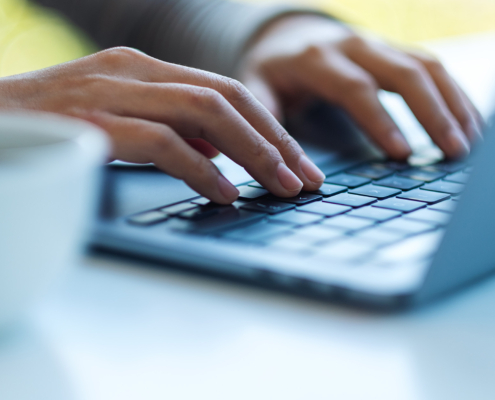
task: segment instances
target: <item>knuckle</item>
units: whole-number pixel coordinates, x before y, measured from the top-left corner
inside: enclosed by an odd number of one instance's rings
[[[225,100],[223,96],[218,92],[212,89],[208,88],[201,87],[199,88],[195,88],[191,91],[190,96],[191,101],[195,107],[199,108],[209,113],[216,113],[220,112],[223,108]]]
[[[299,148],[299,147],[295,141],[288,133],[284,131],[280,135],[278,139],[278,147],[281,152],[286,153],[290,152],[293,153],[300,153]]]
[[[250,93],[246,87],[242,83],[237,80],[229,78],[225,78],[224,83],[225,93],[227,98],[233,101],[243,101],[250,97]]]
[[[432,73],[443,73],[446,71],[445,68],[441,62],[437,59],[433,57],[427,56],[425,56],[421,61],[425,68],[431,72]]]
[[[344,97],[345,95],[354,96],[365,92],[374,91],[378,91],[378,86],[375,80],[371,76],[363,75],[350,78],[343,80],[341,84],[343,86],[341,87]]]
[[[301,61],[305,61],[308,59],[321,59],[325,57],[326,53],[326,49],[320,44],[316,44],[314,43],[307,46],[300,52],[298,57]]]
[[[351,50],[356,50],[364,48],[368,46],[368,42],[367,41],[364,37],[353,32],[350,32],[348,36],[342,41],[343,46]]]
[[[131,48],[125,47],[116,47],[105,50],[98,53],[97,56],[102,59],[105,64],[112,66],[119,65],[133,59],[143,56],[143,53]]]
[[[252,154],[254,158],[261,159],[267,159],[274,160],[281,159],[280,154],[276,148],[264,139],[259,139],[256,143],[253,149]]]
[[[207,181],[211,173],[211,162],[206,158],[198,154],[196,154],[190,158],[191,167],[190,170],[193,171],[197,178],[201,181]]]
[[[409,60],[406,62],[404,62],[396,66],[395,71],[401,79],[406,80],[414,80],[423,79],[428,74],[425,67],[421,62],[414,60]]]
[[[174,138],[172,134],[166,129],[161,129],[160,131],[156,130],[148,132],[146,140],[146,143],[148,143],[151,154],[161,154],[165,152],[165,151],[169,151],[171,147],[174,143]]]

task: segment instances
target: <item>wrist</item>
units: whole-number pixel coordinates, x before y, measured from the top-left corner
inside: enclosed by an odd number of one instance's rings
[[[4,78],[0,78],[0,108],[16,108],[21,107],[18,100],[19,96],[19,92],[22,91],[21,84],[22,82],[16,81],[20,84],[15,85],[15,81],[10,77],[6,77]]]

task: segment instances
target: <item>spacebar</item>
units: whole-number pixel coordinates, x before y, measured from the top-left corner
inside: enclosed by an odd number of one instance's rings
[[[174,219],[169,221],[167,227],[173,230],[205,234],[217,232],[230,229],[238,226],[247,225],[265,218],[267,215],[260,213],[252,212],[232,207],[231,209],[198,221]]]

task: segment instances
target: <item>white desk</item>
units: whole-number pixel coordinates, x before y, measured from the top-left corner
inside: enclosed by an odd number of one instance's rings
[[[388,400],[495,399],[495,278],[430,307],[395,315],[374,314],[302,299],[173,271],[138,268],[135,263],[100,259],[88,259],[70,273],[67,279],[36,307],[24,325],[0,337],[0,400],[39,400],[216,399],[331,399]],[[480,106],[488,103],[487,87],[495,87],[495,34],[431,45],[437,49]]]

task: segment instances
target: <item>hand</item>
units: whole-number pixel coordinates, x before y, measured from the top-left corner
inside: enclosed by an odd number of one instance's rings
[[[36,72],[0,79],[0,107],[39,110],[69,115],[89,120],[105,129],[113,139],[113,158],[136,163],[152,163],[169,174],[184,181],[200,194],[220,204],[228,204],[237,199],[239,192],[220,172],[207,157],[216,154],[215,147],[242,166],[265,187],[277,196],[288,197],[298,194],[301,189],[317,190],[325,178],[323,174],[305,155],[303,151],[269,112],[237,81],[209,73],[159,61],[137,51],[116,47],[76,61]],[[188,145],[184,139],[205,139]]]
[[[443,150],[447,157],[460,157],[469,153],[470,143],[481,137],[482,121],[479,113],[464,93],[435,58],[417,51],[401,51],[376,41],[358,35],[341,23],[320,16],[301,15],[280,18],[274,22],[263,31],[250,47],[240,65],[239,78],[252,92],[278,119],[282,118],[284,107],[306,97],[319,97],[344,108],[371,138],[390,156],[397,159],[406,159],[411,152],[410,147],[394,122],[378,100],[377,91],[381,89],[398,93],[402,96],[435,143]]]

